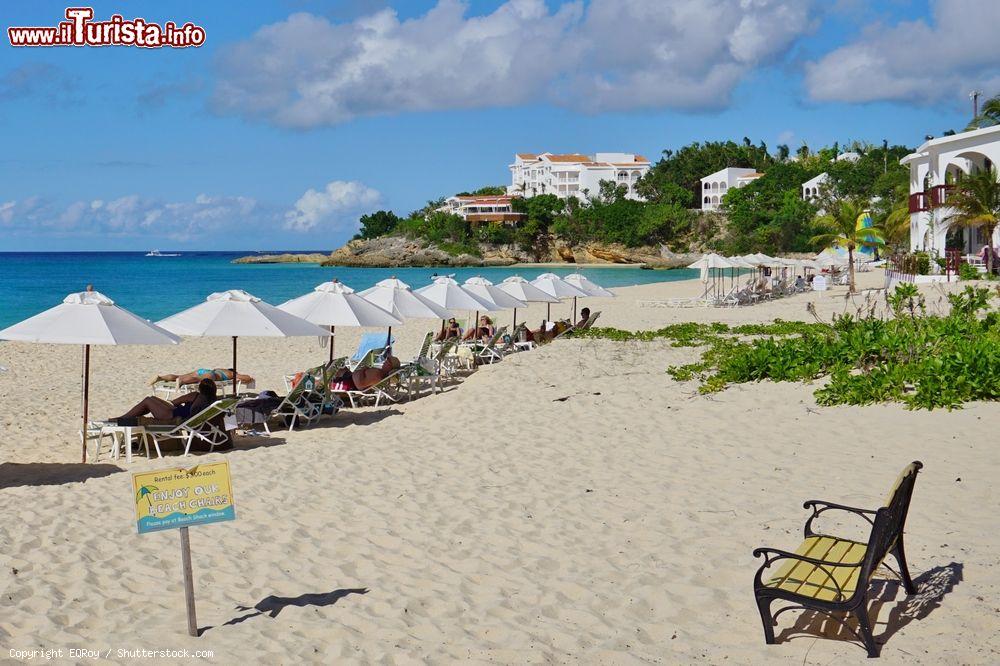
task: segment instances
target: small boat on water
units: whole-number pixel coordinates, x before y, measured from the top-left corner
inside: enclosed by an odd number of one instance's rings
[[[149,257],[175,257],[182,255],[179,253],[161,253],[159,250],[155,249],[149,252],[144,256]]]

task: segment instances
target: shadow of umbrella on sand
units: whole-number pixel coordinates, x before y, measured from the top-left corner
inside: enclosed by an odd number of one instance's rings
[[[0,331],[0,339],[38,343],[83,345],[82,416],[82,462],[86,462],[89,401],[90,349],[91,345],[145,345],[178,344],[180,339],[168,331],[116,305],[112,300],[88,286],[87,291],[69,294],[61,304]]]

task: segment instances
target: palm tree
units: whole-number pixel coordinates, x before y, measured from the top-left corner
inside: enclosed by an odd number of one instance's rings
[[[824,206],[825,210],[831,211],[817,217],[816,222],[817,226],[826,231],[812,238],[813,243],[822,247],[837,245],[847,249],[849,262],[849,291],[854,294],[855,290],[854,250],[863,247],[875,247],[884,245],[881,228],[875,226],[858,229],[858,220],[864,214],[867,207],[865,202],[855,199],[833,200],[830,205]]]
[[[979,115],[972,119],[969,124],[965,129],[967,131],[1000,124],[1000,94],[985,101],[980,110]]]
[[[887,201],[888,207],[880,206],[878,211],[873,211],[876,224],[882,231],[882,238],[886,245],[892,248],[897,249],[905,246],[909,240],[910,230],[910,213],[908,203],[908,186],[904,184],[897,189],[891,201]]]
[[[988,248],[986,262],[988,274],[992,275],[993,267],[993,234],[1000,221],[1000,184],[996,169],[982,171],[960,179],[948,197],[947,204],[954,212],[943,219],[945,224],[956,224],[963,227],[976,228],[986,237]]]

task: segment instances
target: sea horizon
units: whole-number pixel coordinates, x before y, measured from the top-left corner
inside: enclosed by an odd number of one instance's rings
[[[516,273],[530,280],[545,272],[563,275],[578,271],[601,285],[611,288],[656,282],[669,282],[697,277],[698,272],[690,269],[644,270],[636,266],[554,265],[550,264],[497,267],[464,267],[442,266],[387,268],[367,268],[320,265],[316,263],[260,264],[233,264],[233,259],[254,254],[269,254],[273,251],[239,250],[160,250],[165,254],[177,252],[175,257],[148,257],[145,251],[0,251],[0,283],[6,287],[0,294],[0,328],[12,325],[58,304],[70,293],[82,291],[89,285],[139,316],[155,321],[202,302],[208,294],[229,289],[242,289],[274,305],[311,291],[317,284],[336,278],[357,291],[369,288],[380,280],[395,276],[416,288],[426,286],[436,275],[452,275],[461,282],[470,277],[482,276],[496,283]],[[274,253],[316,253],[324,250],[278,250]]]

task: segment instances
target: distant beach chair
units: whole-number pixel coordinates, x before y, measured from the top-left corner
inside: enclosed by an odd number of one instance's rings
[[[713,288],[711,284],[706,284],[705,288],[700,295],[693,297],[674,298],[661,300],[637,300],[638,307],[707,307],[715,304],[716,299],[712,294]]]
[[[502,353],[496,348],[498,343],[505,334],[507,330],[507,326],[502,326],[496,330],[494,334],[485,344],[480,342],[472,344],[476,360],[489,363],[504,359]]]
[[[225,398],[214,402],[210,405],[177,425],[146,425],[142,426],[144,432],[152,437],[158,456],[162,457],[160,453],[160,442],[165,440],[179,439],[185,442],[184,455],[188,455],[192,444],[196,440],[209,444],[209,452],[213,451],[215,446],[220,445],[228,441],[229,435],[225,430],[212,422],[218,418],[231,412],[238,402],[238,398]]]
[[[922,467],[922,462],[914,461],[905,468],[898,477],[884,505],[876,510],[861,509],[819,500],[811,500],[804,503],[804,508],[813,510],[804,527],[805,539],[794,553],[767,547],[755,549],[752,554],[765,560],[754,577],[754,593],[762,621],[766,644],[773,644],[775,618],[783,612],[793,608],[816,611],[848,627],[835,613],[850,613],[856,617],[860,634],[847,627],[863,641],[869,657],[877,657],[879,652],[873,636],[868,606],[870,580],[890,553],[897,562],[904,589],[909,596],[917,592],[908,571],[903,544],[904,527],[917,474]],[[814,532],[812,522],[827,510],[847,512],[861,517],[872,526],[867,543]],[[776,600],[788,601],[796,605],[781,609],[773,617],[769,607]],[[783,564],[765,580],[768,569],[778,560],[784,560]]]

